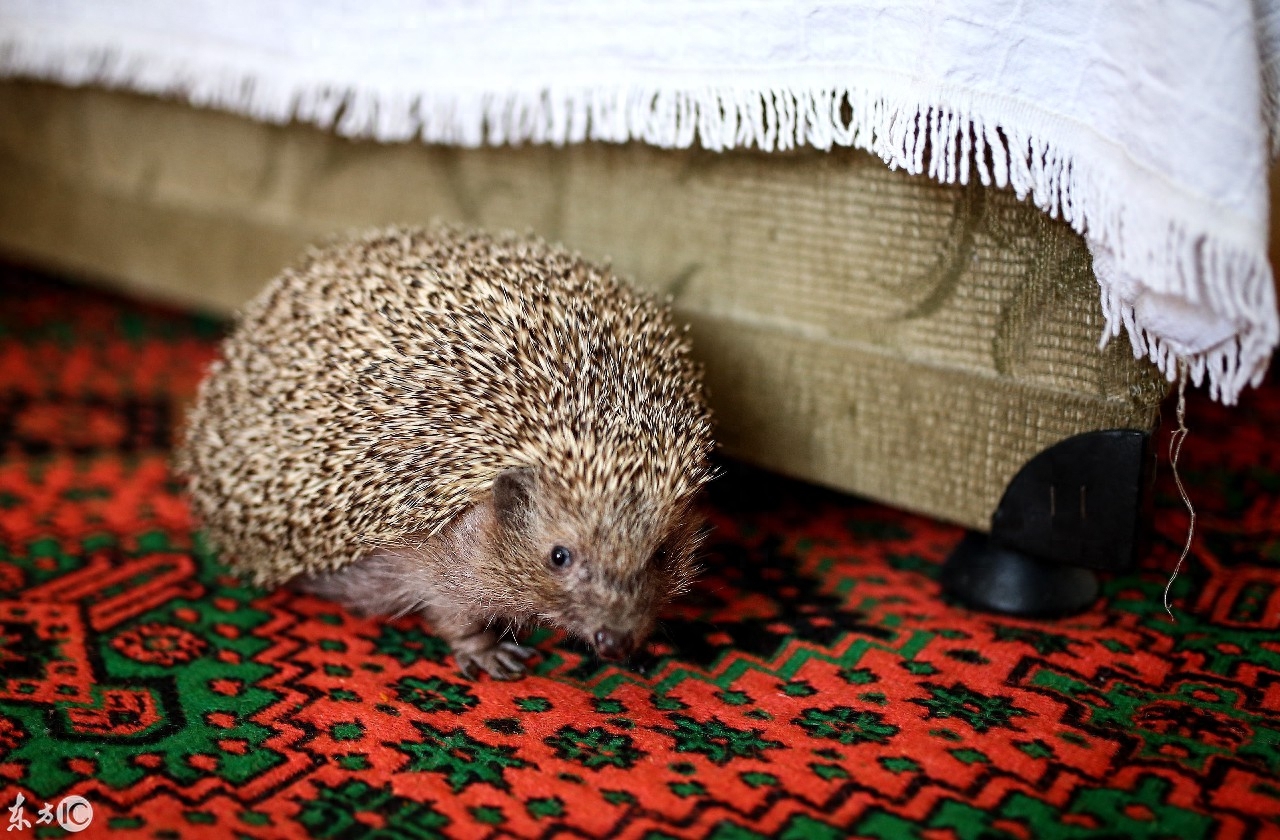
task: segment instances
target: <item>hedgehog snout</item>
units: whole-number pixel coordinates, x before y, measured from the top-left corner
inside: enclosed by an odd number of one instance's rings
[[[603,659],[614,661],[626,660],[635,649],[636,645],[634,637],[627,633],[603,627],[595,632],[593,640],[597,654]]]
[[[654,625],[658,604],[650,590],[615,590],[595,604],[586,614],[589,619],[582,628],[581,634],[602,660],[621,661],[627,659],[641,649]]]

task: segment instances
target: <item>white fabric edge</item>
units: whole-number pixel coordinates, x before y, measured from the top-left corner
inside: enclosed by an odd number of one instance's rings
[[[1183,361],[1198,387],[1207,378],[1212,398],[1233,405],[1245,384],[1260,384],[1280,335],[1273,282],[1265,248],[1265,223],[1206,211],[1204,203],[1180,193],[1158,174],[1143,170],[1084,125],[1056,118],[1038,106],[942,89],[924,92],[904,79],[861,73],[857,84],[831,85],[804,79],[775,87],[695,86],[532,87],[515,91],[456,90],[380,91],[289,76],[281,67],[251,68],[193,53],[179,57],[85,42],[32,40],[0,35],[0,76],[30,77],[75,86],[89,84],[181,98],[194,106],[218,108],[274,124],[297,120],[350,137],[366,137],[386,142],[417,140],[468,147],[509,144],[641,141],[664,148],[788,150],[799,146],[860,148],[878,155],[890,166],[947,183],[966,183],[975,175],[984,186],[1007,187],[1084,235],[1093,253],[1106,324],[1101,345],[1125,328],[1136,357],[1146,356],[1173,382]],[[1146,292],[1181,299],[1232,325],[1231,335],[1214,346],[1190,350],[1150,329],[1140,316],[1142,295]]]

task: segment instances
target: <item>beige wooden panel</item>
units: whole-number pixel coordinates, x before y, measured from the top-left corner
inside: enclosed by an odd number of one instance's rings
[[[732,420],[721,424],[720,443],[729,452],[775,470],[838,488],[854,488],[861,494],[974,528],[985,529],[1004,486],[1025,461],[1044,448],[1068,436],[1093,429],[1146,427],[1152,420],[1143,401],[1104,400],[1090,395],[1053,392],[1000,377],[945,370],[902,360],[860,347],[710,316],[692,318],[694,345],[707,364],[707,386],[717,413]]]

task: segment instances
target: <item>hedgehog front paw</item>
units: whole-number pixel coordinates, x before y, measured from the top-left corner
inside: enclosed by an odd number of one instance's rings
[[[457,641],[454,645],[454,658],[461,673],[469,679],[477,679],[480,670],[497,680],[513,680],[523,677],[527,672],[527,661],[536,654],[535,650],[510,641],[501,641],[488,632]]]

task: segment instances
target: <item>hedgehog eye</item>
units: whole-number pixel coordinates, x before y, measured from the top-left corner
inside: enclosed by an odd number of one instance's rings
[[[571,552],[566,547],[556,545],[552,550],[549,559],[550,564],[553,568],[560,569],[564,569],[570,566],[573,560]]]

